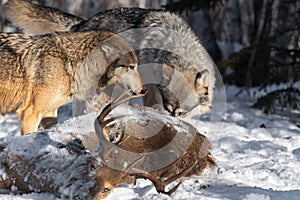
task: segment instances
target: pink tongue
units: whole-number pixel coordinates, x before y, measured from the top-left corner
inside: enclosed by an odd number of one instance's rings
[[[142,97],[146,95],[147,95],[148,91],[145,92],[147,93],[141,94],[137,94],[138,97]]]
[[[138,94],[135,96],[142,97],[146,95],[147,94]]]

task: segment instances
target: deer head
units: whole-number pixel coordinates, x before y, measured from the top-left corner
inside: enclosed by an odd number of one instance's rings
[[[96,178],[99,184],[97,189],[99,195],[103,197],[108,194],[111,189],[122,183],[133,183],[138,178],[144,178],[150,180],[156,188],[156,191],[170,195],[177,189],[181,182],[182,177],[201,174],[204,169],[209,168],[216,165],[215,161],[210,155],[209,149],[211,148],[210,144],[204,135],[202,135],[191,125],[185,122],[175,123],[176,119],[167,115],[159,117],[156,115],[162,115],[152,110],[147,110],[147,113],[157,122],[161,123],[162,127],[154,136],[141,138],[135,137],[127,131],[137,131],[141,133],[146,133],[145,126],[138,121],[126,119],[129,115],[121,115],[108,118],[109,113],[115,108],[121,104],[139,96],[124,97],[124,93],[103,108],[95,123],[95,127],[102,150],[101,158],[105,161],[113,155],[114,148],[109,148],[114,145],[129,152],[139,153],[141,156],[132,160],[125,154],[121,157],[129,162],[128,166],[121,170],[109,166],[104,163],[99,169],[97,173]],[[160,168],[153,170],[148,170],[143,167],[151,157],[149,153],[162,148],[171,142],[175,143],[168,149],[178,153],[172,162]],[[130,129],[123,128],[122,138],[114,144],[110,141],[110,136],[111,130],[109,124],[117,119],[119,120],[129,121],[128,125]],[[168,191],[165,190],[166,186],[175,181],[179,181],[177,185]],[[184,145],[187,147],[181,151],[177,149],[179,145],[182,145],[183,141],[188,141]],[[145,114],[145,110],[139,110],[136,115],[142,115],[136,117],[141,117]],[[147,129],[155,128],[147,125]],[[180,129],[187,129],[181,132]],[[138,109],[133,107],[130,109]]]

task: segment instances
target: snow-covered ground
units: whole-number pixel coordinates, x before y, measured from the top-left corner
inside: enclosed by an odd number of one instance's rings
[[[234,94],[238,89],[227,86],[227,93],[228,97],[226,114],[223,121],[212,121],[205,117],[191,119],[190,122],[199,129],[202,134],[204,132],[213,145],[212,155],[215,157],[218,163],[218,167],[212,171],[206,171],[202,176],[187,178],[174,194],[171,198],[162,194],[158,194],[150,181],[144,180],[138,180],[136,186],[121,185],[113,190],[111,195],[107,199],[111,200],[124,199],[200,199],[210,200],[227,199],[269,200],[278,199],[278,200],[285,199],[292,200],[300,199],[300,128],[296,125],[279,116],[273,115],[265,115],[258,110],[251,109],[250,106],[253,102],[248,98],[242,95],[240,99],[234,98]],[[13,114],[0,116],[0,138],[15,136],[19,136],[17,117]],[[2,194],[0,189],[0,200],[25,200],[56,199],[52,194],[38,194],[38,193],[15,196],[11,194]],[[58,128],[62,131],[74,128],[71,122],[67,121]]]

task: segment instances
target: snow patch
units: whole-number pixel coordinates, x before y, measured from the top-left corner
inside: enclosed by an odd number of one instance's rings
[[[121,185],[114,189],[107,199],[109,200],[128,199],[150,199],[167,200],[174,199],[221,200],[225,199],[266,200],[280,200],[284,199],[291,200],[298,200],[300,195],[300,128],[294,124],[279,116],[275,115],[264,115],[261,111],[252,109],[248,106],[253,103],[246,93],[242,93],[237,99],[234,95],[240,90],[233,87],[227,87],[227,96],[229,97],[227,114],[223,122],[215,122],[202,118],[193,118],[188,120],[202,133],[205,133],[208,138],[211,142],[213,147],[212,154],[217,160],[218,168],[210,172],[207,172],[200,176],[195,176],[184,179],[182,184],[171,198],[163,194],[158,194],[150,181],[142,179],[138,180],[136,185]],[[66,133],[83,134],[88,134],[94,130],[93,123],[98,113],[90,113],[90,114],[70,119],[49,130],[49,142],[40,143],[39,148],[31,150],[33,153],[39,149],[46,151],[55,151],[52,147],[61,135]],[[20,152],[18,147],[21,145],[30,147],[32,142],[26,143],[21,139],[27,136],[19,136],[18,127],[18,123],[16,115],[8,115],[0,116],[0,140],[9,140],[14,136],[18,136],[15,143],[10,146],[11,150],[30,157],[24,152]],[[23,200],[56,199],[53,194],[43,193],[35,193],[23,195],[4,194],[0,189],[0,200]],[[122,105],[113,111],[113,114],[119,115],[127,115],[139,111],[130,109],[129,105]],[[129,118],[132,120],[143,120],[162,117],[159,115],[146,115],[143,119]],[[0,179],[6,177],[6,174],[1,167],[0,161]],[[67,194],[73,187],[62,187]],[[180,123],[180,120],[174,119],[170,123]],[[37,133],[33,140],[37,140],[39,136]],[[49,172],[49,176],[56,174],[53,172]],[[250,93],[255,90],[250,89]]]

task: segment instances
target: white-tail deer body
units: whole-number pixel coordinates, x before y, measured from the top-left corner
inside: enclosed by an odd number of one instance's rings
[[[128,110],[133,110],[134,115],[119,115],[118,114],[109,116],[110,112],[116,107],[130,99],[137,97],[135,96],[128,97],[122,99],[123,95],[121,96],[105,107],[95,122],[95,129],[99,138],[101,149],[100,156],[104,163],[100,167],[96,175],[99,187],[95,190],[96,194],[96,199],[100,199],[108,195],[111,189],[122,183],[134,183],[135,179],[140,178],[145,178],[150,180],[155,186],[157,191],[171,195],[181,183],[180,178],[193,175],[200,175],[204,170],[216,165],[215,161],[211,156],[209,151],[211,146],[205,136],[200,134],[192,125],[167,115],[163,115],[152,110],[142,107],[139,108],[128,106]],[[165,191],[165,186],[179,179],[179,183],[169,191]],[[118,131],[119,139],[114,143],[112,143],[113,137]],[[149,129],[154,129],[156,134],[149,136]],[[160,152],[155,156],[156,150]],[[168,152],[161,152],[162,149]],[[155,129],[160,126],[160,130]],[[166,159],[169,163],[165,163]]]

